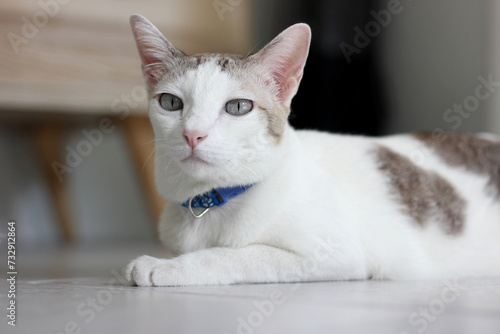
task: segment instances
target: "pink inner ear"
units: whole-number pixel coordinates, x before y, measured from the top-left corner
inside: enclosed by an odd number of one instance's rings
[[[146,19],[137,15],[133,15],[130,20],[132,29],[142,62],[144,80],[149,89],[155,86],[168,70],[168,66],[171,62],[173,58],[182,53],[176,49],[173,45],[169,43],[157,28],[150,22]]]
[[[278,88],[278,97],[282,103],[288,104],[296,92],[302,76],[304,66],[307,58],[310,41],[310,30],[308,26],[304,24],[296,24],[283,32],[279,35],[262,50],[263,63],[269,70],[273,80],[276,84]]]
[[[291,94],[295,94],[301,79],[302,75],[302,71],[303,67],[299,66],[297,62],[291,61],[289,66],[286,64],[282,65],[284,70],[280,70],[273,73],[273,77],[274,77],[277,83],[279,88],[278,97],[280,101],[285,102]]]

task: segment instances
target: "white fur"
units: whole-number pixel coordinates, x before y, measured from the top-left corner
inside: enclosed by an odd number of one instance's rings
[[[476,275],[500,275],[500,205],[485,193],[486,178],[445,164],[411,136],[394,136],[377,139],[364,137],[334,135],[312,131],[296,131],[287,125],[278,143],[269,135],[265,120],[257,102],[253,111],[243,116],[231,116],[224,111],[224,104],[230,99],[243,98],[258,101],[258,94],[219,68],[214,59],[205,63],[173,81],[158,86],[151,97],[168,91],[184,100],[183,112],[165,112],[154,97],[150,103],[150,116],[157,138],[156,175],[159,191],[168,201],[159,224],[160,239],[167,248],[179,256],[172,259],[159,259],[143,256],[131,262],[126,269],[126,276],[131,282],[141,286],[196,285],[230,284],[248,282],[280,282],[357,279],[408,279]],[[430,222],[423,228],[411,220],[391,193],[386,176],[378,168],[373,148],[379,143],[418,163],[419,167],[436,172],[450,182],[468,203],[464,231],[452,237],[443,233],[438,222]],[[250,183],[255,185],[223,206],[213,208],[201,219],[195,219],[181,203],[191,197],[215,188]],[[182,135],[185,128],[204,130],[208,135],[196,149],[197,156],[207,162],[183,161],[191,152]]]

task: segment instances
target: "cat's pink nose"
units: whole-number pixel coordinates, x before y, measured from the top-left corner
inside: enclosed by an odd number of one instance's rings
[[[198,130],[187,130],[185,129],[183,133],[184,137],[186,140],[190,148],[193,149],[203,140],[208,136],[205,132]]]

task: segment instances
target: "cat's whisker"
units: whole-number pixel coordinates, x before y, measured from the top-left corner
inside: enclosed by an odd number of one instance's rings
[[[248,54],[245,54],[244,58],[248,58],[246,57],[250,56],[260,43],[260,41],[256,43],[255,43],[253,47],[246,53]]]
[[[168,171],[168,168],[170,164],[174,159],[175,158],[170,158],[165,167],[165,171]]]
[[[141,170],[141,174],[145,173],[144,172],[144,168],[145,170],[146,165],[151,157],[153,157],[154,154],[156,150],[153,148],[146,159],[143,165]]]
[[[259,178],[258,174],[244,163],[247,162],[247,163],[250,161],[242,161],[238,163],[238,161],[236,161],[233,159],[230,160],[230,161],[238,166],[242,167],[246,169],[250,172],[257,178]],[[248,155],[244,157],[247,158],[248,156]]]
[[[147,144],[153,144],[151,143],[155,144],[161,140],[158,140],[155,138],[150,140],[144,143]]]
[[[250,172],[257,178],[259,178],[258,174],[249,167],[244,164],[240,165],[245,168]]]

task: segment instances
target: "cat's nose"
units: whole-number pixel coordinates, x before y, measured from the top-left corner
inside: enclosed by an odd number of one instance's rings
[[[207,137],[207,133],[200,130],[189,130],[185,129],[183,133],[184,137],[186,140],[190,148],[193,149],[203,140]]]

